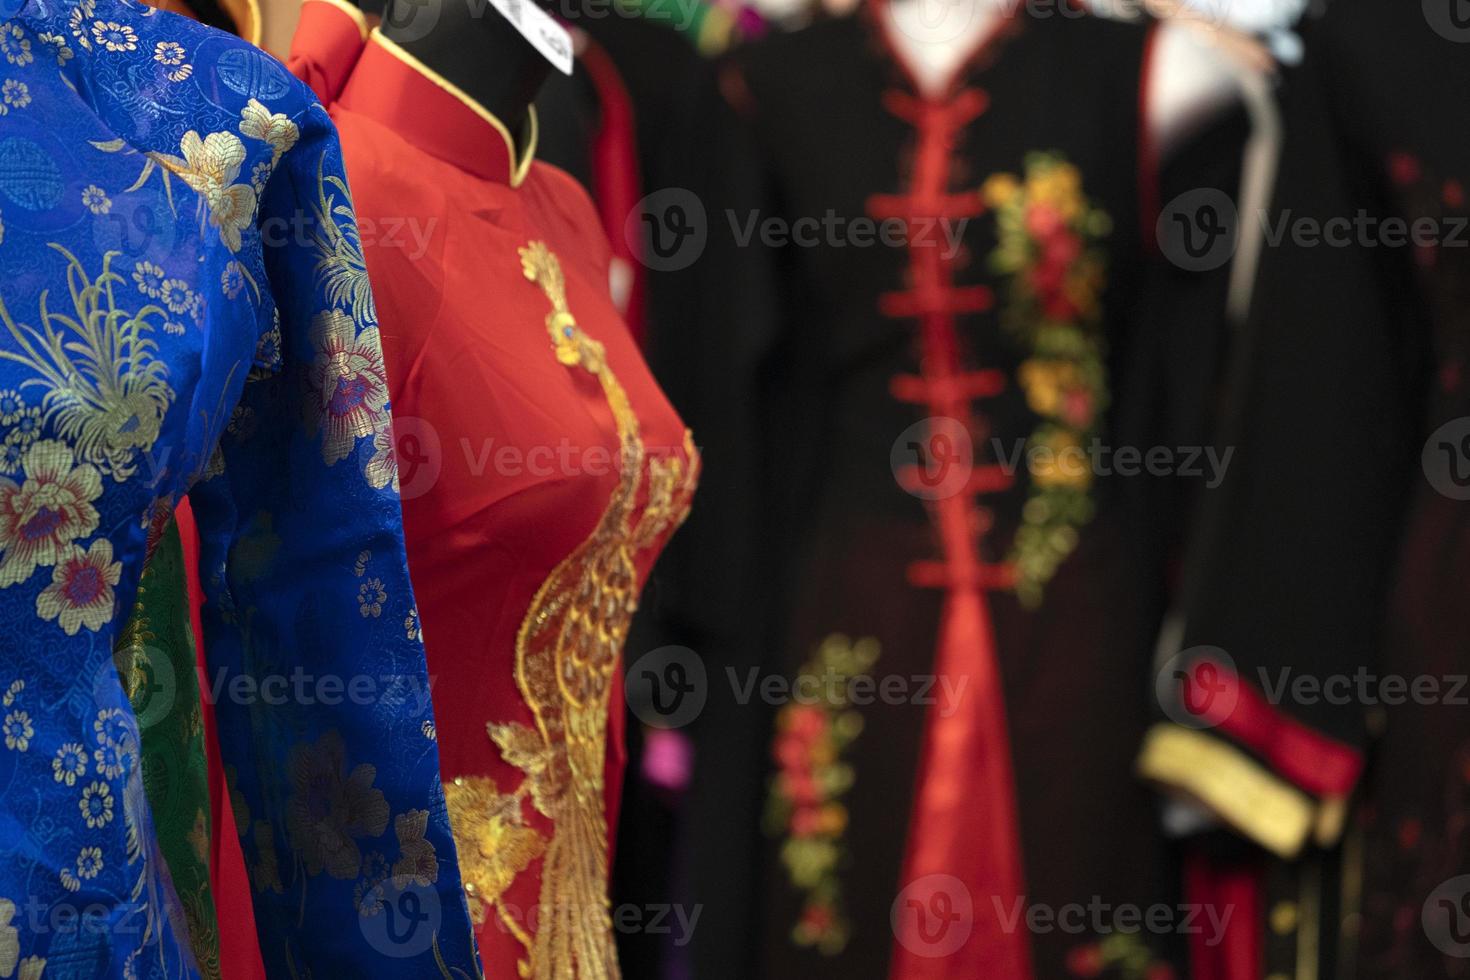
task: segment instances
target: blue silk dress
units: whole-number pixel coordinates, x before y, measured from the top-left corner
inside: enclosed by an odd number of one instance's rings
[[[417,611],[407,575],[378,326],[333,124],[278,61],[234,38],[124,0],[0,0],[0,978],[196,977],[185,917],[155,839],[137,748],[153,710],[134,712],[117,679],[112,647],[133,603],[150,542],[186,493],[200,525],[207,674],[201,686],[217,707],[221,745],[269,974],[284,977],[475,977],[480,975],[446,812]]]

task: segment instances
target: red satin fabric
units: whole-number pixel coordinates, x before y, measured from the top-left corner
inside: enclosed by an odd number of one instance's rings
[[[587,193],[566,173],[536,162],[513,187],[518,168],[504,139],[485,115],[375,34],[364,41],[351,17],[335,5],[308,0],[289,63],[299,76],[312,81],[338,128],[378,311],[393,405],[409,562],[426,644],[444,779],[489,777],[502,795],[521,787],[527,774],[505,760],[487,732],[487,724],[537,726],[515,674],[518,633],[538,592],[556,567],[594,534],[619,485],[620,437],[608,394],[592,371],[558,362],[546,322],[554,307],[541,286],[525,277],[518,249],[544,241],[564,272],[567,308],[584,334],[604,345],[608,364],[627,397],[649,460],[677,460],[688,470],[684,426],[657,386],[608,294],[610,248]],[[620,672],[614,670],[602,791],[604,819],[615,813],[624,763]],[[527,951],[490,913],[478,936],[487,977],[515,977]],[[541,886],[540,860],[516,876],[501,902],[527,931],[534,931]],[[640,587],[672,525],[634,557]],[[549,840],[556,826],[525,799],[521,811],[528,824]],[[646,473],[631,520],[639,520],[648,506]]]

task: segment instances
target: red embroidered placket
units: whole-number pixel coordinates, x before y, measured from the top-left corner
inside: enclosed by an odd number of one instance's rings
[[[956,136],[987,109],[988,96],[971,87],[936,101],[893,90],[884,95],[884,108],[915,127],[917,140],[909,193],[870,197],[867,210],[875,219],[903,219],[909,230],[908,289],[882,295],[879,310],[886,316],[919,321],[920,374],[894,377],[890,391],[896,399],[925,407],[930,425],[924,444],[932,448],[952,419],[970,438],[958,461],[970,469],[962,489],[929,502],[941,544],[943,560],[916,562],[907,571],[911,584],[946,590],[934,664],[942,699],[957,691],[965,702],[931,706],[926,725],[898,901],[892,913],[895,938],[889,980],[945,980],[956,977],[998,977],[1027,980],[1032,976],[1029,942],[1009,917],[1024,890],[1006,713],[986,591],[1012,586],[1010,566],[983,562],[978,547],[992,520],[975,498],[1010,487],[1013,477],[997,464],[975,464],[973,446],[989,428],[971,403],[1002,391],[1006,378],[997,370],[967,370],[962,362],[955,317],[989,310],[993,297],[987,287],[954,285],[955,255],[946,254],[940,229],[985,212],[978,192],[949,193]],[[904,488],[922,495],[921,466],[910,466],[897,475]]]

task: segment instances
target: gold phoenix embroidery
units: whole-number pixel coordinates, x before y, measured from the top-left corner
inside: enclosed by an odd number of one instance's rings
[[[504,759],[521,770],[525,778],[511,796],[514,808],[484,814],[489,838],[464,842],[462,852],[492,854],[491,838],[516,840],[515,854],[482,864],[479,897],[491,905],[540,849],[542,859],[537,928],[533,936],[520,928],[511,929],[530,954],[520,965],[521,975],[542,980],[615,980],[618,976],[608,893],[608,831],[604,800],[607,725],[612,675],[618,664],[638,597],[636,558],[686,517],[697,471],[691,437],[685,433],[685,456],[649,459],[630,400],[608,365],[603,345],[582,332],[568,306],[560,261],[538,240],[519,250],[524,276],[540,286],[552,308],[545,321],[559,363],[588,371],[598,379],[614,417],[623,458],[619,482],[591,536],[555,567],[534,597],[517,635],[515,667],[516,684],[535,717],[535,729],[516,723],[486,725]],[[523,838],[520,801],[526,798],[552,823],[551,837],[538,847]],[[482,801],[502,800],[492,785],[475,787]],[[647,465],[647,497],[641,514],[634,518]],[[476,869],[466,872],[473,889]]]

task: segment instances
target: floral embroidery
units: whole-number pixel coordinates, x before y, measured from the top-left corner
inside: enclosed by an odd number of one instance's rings
[[[221,288],[227,298],[232,299],[236,298],[244,287],[244,268],[236,261],[231,261],[225,268],[221,274]]]
[[[370,764],[359,764],[347,774],[344,743],[337,732],[329,732],[312,744],[298,745],[291,750],[288,767],[294,792],[288,803],[288,837],[312,876],[325,871],[335,879],[357,878],[363,860],[356,838],[380,836],[386,828],[390,812],[382,791],[373,786],[377,768]]]
[[[112,791],[107,784],[100,782],[93,782],[84,789],[78,805],[87,826],[93,829],[103,827],[113,819],[114,804]]]
[[[444,786],[451,823],[454,829],[462,878],[475,922],[484,923],[486,906],[496,908],[502,919],[518,931],[519,925],[497,903],[519,874],[544,853],[545,841],[535,829],[526,825],[521,806],[521,794],[501,794],[490,777],[458,777]]]
[[[330,466],[351,454],[359,438],[370,437],[387,423],[388,388],[376,325],[357,333],[353,318],[335,309],[314,316],[310,337],[316,356],[311,366],[308,381],[316,403],[318,425],[325,434],[322,450],[324,462]]]
[[[39,956],[31,955],[20,961],[19,967],[15,980],[41,980],[44,968],[47,960]]]
[[[35,443],[25,454],[22,464],[28,478],[19,486],[7,478],[0,478],[0,549],[5,552],[0,564],[0,589],[28,580],[37,567],[55,566],[66,555],[73,540],[90,534],[98,527],[99,515],[93,504],[101,494],[101,481],[97,469],[87,463],[74,467],[71,451],[63,442],[46,440]]]
[[[90,185],[82,191],[82,203],[95,215],[102,215],[110,212],[111,206],[111,201],[103,190],[95,185]]]
[[[410,882],[419,886],[429,886],[438,880],[438,861],[432,844],[424,838],[429,814],[423,810],[412,810],[396,816],[394,823],[394,829],[400,845],[400,857],[392,869],[395,885],[400,888],[406,887]]]
[[[67,635],[75,635],[82,626],[93,632],[98,631],[112,619],[115,603],[114,587],[120,582],[122,563],[112,561],[112,542],[103,538],[94,541],[86,552],[75,546],[54,566],[52,583],[39,594],[36,601],[37,614],[45,621],[56,620]]]
[[[29,106],[31,102],[31,97],[28,86],[24,82],[13,79],[7,79],[0,86],[0,100],[4,100],[0,107],[0,115],[7,114],[10,108],[20,109]]]
[[[51,48],[59,66],[64,66],[74,55],[63,37],[50,32],[46,32],[39,35],[39,39]]]
[[[1083,453],[1108,398],[1099,298],[1104,282],[1104,255],[1095,243],[1110,231],[1109,217],[1086,201],[1077,169],[1054,154],[1028,154],[1024,181],[1006,173],[987,179],[980,194],[996,215],[998,245],[989,258],[993,270],[1008,277],[1008,305],[1002,321],[1027,352],[1017,376],[1030,408],[1041,420],[1029,439],[1031,487],[1009,557],[1016,571],[1016,593],[1028,608],[1039,604],[1045,586],[1078,543],[1078,530],[1092,518],[1092,472]]]
[[[45,388],[42,404],[47,421],[75,447],[76,457],[89,465],[78,467],[78,473],[94,464],[121,482],[135,471],[137,453],[152,447],[174,394],[166,381],[167,367],[155,358],[156,344],[146,336],[155,328],[149,317],[164,318],[164,310],[149,304],[133,314],[117,305],[114,287],[124,280],[109,267],[117,252],[104,255],[103,270],[94,282],[87,277],[78,260],[61,246],[51,246],[68,259],[68,282],[72,307],[71,314],[42,307],[42,327],[18,326],[0,300],[0,316],[20,350],[0,349],[0,357],[26,366],[40,377],[31,383]],[[52,446],[51,456],[71,455],[61,443],[37,443]],[[0,547],[5,543],[4,518],[0,516]],[[5,584],[5,572],[0,565],[0,588]]]
[[[34,735],[34,730],[29,714],[23,710],[15,710],[6,715],[3,723],[0,727],[3,731],[6,748],[18,752],[26,752],[29,747],[29,741]]]
[[[194,293],[182,279],[173,278],[162,282],[158,296],[171,313],[182,314],[189,310],[194,301]]]
[[[156,44],[153,59],[164,66],[176,66],[183,62],[186,53],[181,45],[173,41],[161,41]]]
[[[21,68],[33,62],[30,40],[21,25],[14,23],[0,25],[0,53],[3,53],[8,63]]]
[[[382,604],[388,599],[381,580],[377,578],[370,578],[360,585],[358,593],[358,600],[361,614],[364,618],[381,616]]]
[[[854,783],[855,772],[841,757],[863,730],[863,716],[849,704],[846,693],[851,680],[867,675],[881,652],[876,638],[852,640],[838,633],[826,638],[800,675],[821,680],[819,703],[790,703],[777,715],[773,757],[778,769],[772,779],[766,814],[767,831],[784,839],[779,856],[792,886],[803,894],[803,910],[790,936],[799,947],[814,947],[824,955],[836,955],[846,947],[850,927],[845,915],[840,874],[847,857],[844,835],[849,815],[841,800]]]
[[[272,166],[295,145],[299,137],[299,130],[296,124],[282,113],[272,114],[269,109],[255,99],[251,99],[241,113],[240,131],[242,135],[268,144],[273,148]]]
[[[1068,952],[1065,963],[1069,975],[1081,978],[1113,977],[1117,980],[1176,980],[1176,972],[1167,962],[1155,959],[1154,954],[1137,933],[1115,931],[1106,935],[1098,942],[1074,948]]]
[[[91,29],[94,42],[102,46],[109,52],[133,51],[137,49],[138,36],[132,27],[114,22],[93,21]]]
[[[135,264],[132,278],[139,291],[150,298],[158,299],[162,292],[165,273],[158,265],[148,261],[140,261]]]
[[[19,418],[26,406],[22,396],[12,388],[0,392],[0,425],[13,425]]]
[[[408,640],[417,640],[421,638],[421,630],[419,620],[419,614],[417,609],[413,608],[409,612],[404,621],[404,625],[405,635]]]
[[[181,179],[200,195],[202,207],[207,210],[209,222],[218,228],[221,240],[231,252],[239,251],[242,243],[241,233],[253,224],[257,203],[257,194],[249,183],[235,183],[246,156],[244,144],[231,132],[216,132],[202,138],[193,130],[184,134],[180,146],[182,158],[161,154],[149,154],[150,158]]]
[[[398,469],[391,425],[374,432],[373,445],[374,452],[365,469],[365,475],[370,486],[377,490],[389,486],[396,495],[400,490]]]
[[[80,879],[94,879],[102,869],[104,864],[102,852],[100,848],[94,846],[82,848],[77,857],[77,874]]]
[[[73,786],[78,778],[87,775],[87,750],[79,743],[72,742],[62,745],[52,763],[53,773],[55,780],[68,786]]]

